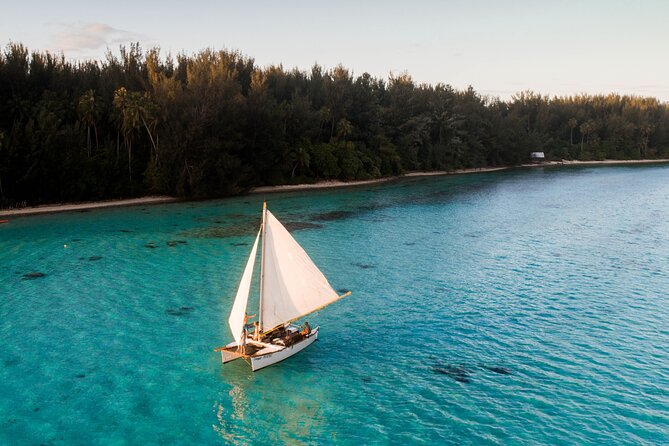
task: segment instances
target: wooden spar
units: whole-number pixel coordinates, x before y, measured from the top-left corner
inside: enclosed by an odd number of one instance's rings
[[[265,249],[266,217],[266,201],[263,202],[262,229],[261,258],[260,286],[259,306],[258,321],[259,321],[258,326],[257,333],[253,333],[257,341],[260,341],[262,332],[263,322],[262,314],[263,300],[264,272],[264,266],[265,258],[264,253]]]
[[[213,350],[216,352],[224,351],[227,353],[238,356],[243,358],[247,358],[250,356],[243,353],[239,352],[235,350],[229,350],[225,348],[227,347],[219,347]]]
[[[271,333],[279,328],[291,323],[299,319],[317,311],[343,298],[349,296],[353,292],[349,291],[346,293],[341,295],[336,299],[328,303],[314,309],[306,313],[276,326],[264,333],[263,334]]]

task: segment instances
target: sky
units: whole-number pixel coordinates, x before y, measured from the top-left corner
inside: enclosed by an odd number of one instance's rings
[[[669,102],[669,0],[500,1],[487,0],[421,1],[268,1],[260,0],[236,1],[106,0],[70,1],[0,0],[0,44],[3,48],[10,42],[22,43],[30,49],[55,51],[75,60],[103,58],[107,48],[117,53],[119,45],[138,41],[144,49],[159,46],[163,55],[180,53],[193,54],[204,48],[237,50],[254,59],[259,66],[283,63],[284,67],[308,70],[315,62],[329,69],[341,64],[357,75],[367,72],[381,78],[407,71],[417,83],[443,83],[461,89],[472,86],[480,93],[507,99],[517,92],[529,90],[551,96],[560,95],[614,93],[653,96]]]

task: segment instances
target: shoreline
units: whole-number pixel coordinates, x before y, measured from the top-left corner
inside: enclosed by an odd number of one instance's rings
[[[369,185],[385,183],[407,178],[484,173],[520,168],[529,168],[563,166],[631,165],[640,164],[654,164],[669,163],[669,159],[644,159],[640,160],[612,160],[590,161],[571,161],[567,160],[546,162],[539,164],[524,164],[516,166],[489,167],[465,169],[460,169],[449,171],[423,171],[409,172],[402,175],[366,180],[345,182],[338,180],[327,180],[314,183],[307,183],[292,185],[260,186],[250,189],[246,194],[274,193],[326,189]],[[19,209],[0,210],[0,220],[10,217],[26,216],[43,214],[129,206],[170,203],[181,201],[180,198],[168,196],[147,196],[133,199],[107,200],[91,202],[51,204]]]
[[[148,196],[132,199],[115,199],[90,202],[51,204],[29,207],[18,209],[0,210],[0,216],[1,218],[63,212],[120,207],[129,206],[159,204],[180,201],[178,197],[164,196]]]
[[[286,192],[308,190],[350,187],[377,184],[394,181],[404,178],[431,176],[454,175],[491,172],[508,169],[510,168],[505,166],[503,167],[491,167],[483,168],[461,169],[450,171],[427,171],[409,172],[402,175],[366,180],[353,181],[329,180],[320,181],[315,183],[308,183],[289,185],[261,186],[253,188],[249,190],[249,194],[269,193]]]
[[[523,164],[518,167],[532,167],[561,166],[596,165],[613,165],[648,164],[656,164],[669,163],[669,159],[665,158],[660,159],[651,159],[629,160],[612,160],[614,159],[588,161],[572,160],[550,161],[539,164]]]

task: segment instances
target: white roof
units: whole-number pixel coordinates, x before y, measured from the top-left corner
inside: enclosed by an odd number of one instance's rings
[[[531,152],[530,156],[533,158],[543,158],[545,157],[544,152]]]

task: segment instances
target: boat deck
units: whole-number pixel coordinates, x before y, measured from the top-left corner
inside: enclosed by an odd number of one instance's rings
[[[235,342],[215,350],[224,351],[242,357],[248,358],[256,356],[260,356],[287,348],[300,342],[311,335],[305,335],[294,330],[283,330],[272,333],[272,335],[263,338],[261,342],[253,340],[248,340],[242,352]]]

